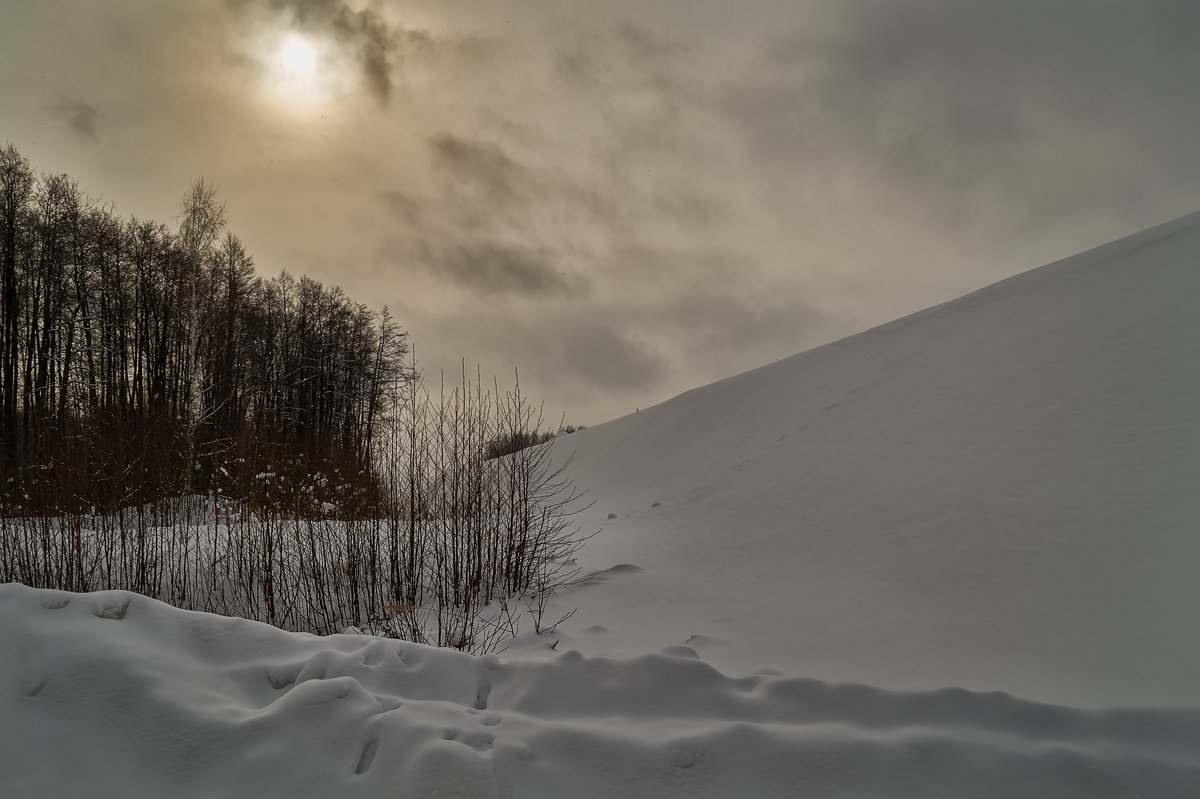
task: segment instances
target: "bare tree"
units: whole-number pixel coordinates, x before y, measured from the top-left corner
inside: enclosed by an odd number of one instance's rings
[[[15,462],[17,456],[16,425],[18,401],[18,339],[20,327],[20,311],[18,303],[18,255],[23,246],[23,226],[33,187],[33,173],[27,160],[10,143],[0,151],[0,458],[4,465],[0,467],[0,479],[7,480],[9,465]]]

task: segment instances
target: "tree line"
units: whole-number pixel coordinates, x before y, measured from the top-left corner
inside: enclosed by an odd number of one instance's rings
[[[241,241],[226,228],[223,205],[208,182],[193,182],[179,204],[176,227],[117,214],[111,205],[86,194],[66,175],[37,173],[11,144],[0,151],[0,581],[76,591],[127,589],[184,607],[265,621],[287,629],[329,633],[350,628],[444,646],[490,652],[529,618],[538,633],[558,623],[546,616],[550,597],[577,573],[573,556],[584,543],[573,516],[586,505],[565,471],[569,462],[550,457],[554,437],[522,390],[462,374],[433,388],[422,379],[397,322],[308,277],[261,277]]]
[[[408,378],[406,336],[385,311],[375,312],[347,297],[341,289],[285,273],[264,279],[238,237],[226,229],[224,209],[212,185],[201,179],[190,186],[180,202],[176,229],[155,221],[119,216],[111,205],[87,194],[67,175],[37,173],[11,143],[0,150],[0,508],[5,514],[42,510],[115,509],[167,496],[219,492],[248,495],[258,474],[286,475],[297,489],[309,474],[370,476],[376,435],[389,398]],[[310,492],[315,503],[327,500],[318,486]]]

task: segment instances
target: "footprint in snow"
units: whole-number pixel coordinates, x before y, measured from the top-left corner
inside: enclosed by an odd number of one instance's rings
[[[102,619],[119,620],[124,618],[127,612],[130,602],[129,598],[121,600],[103,601],[97,603],[92,609],[93,615]]]
[[[378,738],[372,738],[365,743],[361,751],[359,759],[354,771],[355,775],[361,775],[365,773],[370,769],[376,754],[378,748],[379,742]]]
[[[494,738],[490,734],[474,731],[466,731],[454,729],[446,729],[441,737],[445,740],[463,744],[472,748],[477,752],[484,752],[492,749],[494,745]]]
[[[477,693],[476,700],[474,704],[474,709],[479,710],[486,710],[489,696],[490,696],[490,685],[484,681],[477,688]]]

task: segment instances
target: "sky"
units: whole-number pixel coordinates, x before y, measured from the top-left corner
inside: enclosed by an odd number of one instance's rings
[[[746,0],[375,0],[41,0],[0,3],[0,143],[11,142],[41,171],[66,173],[125,213],[172,223],[185,189],[201,175],[220,189],[229,222],[264,274],[307,274],[374,308],[386,307],[405,328],[426,375],[457,374],[462,362],[503,378],[518,369],[523,390],[545,402],[547,417],[589,426],[948,299],[1011,275],[1200,208],[1200,47],[1200,6],[1187,0]]]

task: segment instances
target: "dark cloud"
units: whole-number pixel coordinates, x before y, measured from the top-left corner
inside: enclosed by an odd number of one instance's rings
[[[1200,153],[1193,145],[1200,132],[1200,104],[1194,103],[1194,87],[1200,79],[1200,5],[1163,0],[1142,3],[1014,0],[1003,3],[963,3],[956,0],[910,0],[896,3],[846,2],[839,8],[846,21],[837,33],[777,35],[764,50],[763,69],[749,81],[729,85],[724,102],[763,164],[804,166],[810,180],[831,184],[830,196],[881,193],[924,205],[933,218],[959,223],[1002,205],[1032,226],[1067,207],[1093,205],[1099,196],[1115,204],[1138,205],[1168,171],[1200,179]]]
[[[382,101],[390,99],[393,87],[391,73],[394,49],[398,36],[378,13],[370,9],[353,12],[343,6],[334,20],[334,28],[339,37],[357,47],[360,64],[368,85],[376,97]]]
[[[771,276],[756,253],[736,250],[729,246],[708,242],[691,247],[622,246],[613,255],[621,265],[613,270],[628,288],[625,303],[607,313],[614,322],[638,331],[696,374],[698,380],[712,380],[734,373],[749,364],[761,364],[796,353],[821,339],[819,334],[833,321],[833,314],[823,310],[795,284]]]
[[[544,338],[540,349],[548,355],[552,368],[551,374],[564,375],[593,391],[644,391],[656,385],[670,366],[639,331],[636,327],[624,327],[601,315],[589,319],[575,320],[552,335]]]
[[[521,167],[495,143],[463,138],[441,131],[430,140],[434,166],[447,171],[450,180],[469,187],[497,209],[517,203],[525,204],[528,200],[527,191],[536,188],[539,181],[529,169]]]
[[[421,254],[423,264],[440,276],[448,277],[455,283],[477,292],[498,293],[514,293],[529,297],[563,293],[570,290],[573,283],[558,266],[552,253],[530,246],[505,244],[494,241],[481,240],[456,244],[440,242],[437,250],[428,247]]]
[[[522,379],[531,378],[542,384],[556,383],[563,392],[593,401],[597,395],[626,392],[644,393],[653,389],[673,367],[654,343],[652,333],[619,313],[596,308],[590,313],[580,313],[574,308],[547,308],[542,315],[514,318],[509,314],[494,310],[479,313],[479,324],[491,332],[488,355],[501,362],[519,365]],[[582,407],[586,402],[580,401],[576,407]],[[576,421],[589,422],[575,416]]]
[[[548,229],[544,218],[548,203],[563,196],[561,185],[542,171],[519,162],[493,142],[469,139],[442,132],[431,137],[428,146],[436,180],[435,189],[421,197],[397,189],[380,194],[392,229],[386,245],[386,258],[420,266],[437,279],[479,294],[542,297],[571,293],[586,294],[589,282],[567,268],[559,239]]]
[[[94,139],[98,137],[96,123],[100,115],[98,109],[93,105],[78,98],[70,97],[63,97],[49,109],[57,116],[63,120],[73,134],[83,138]]]

